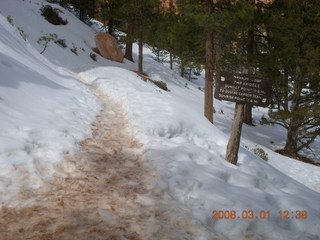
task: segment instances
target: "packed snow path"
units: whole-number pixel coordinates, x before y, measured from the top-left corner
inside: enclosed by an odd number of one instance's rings
[[[3,207],[0,216],[0,235],[2,240],[54,240],[73,239],[82,240],[108,239],[112,240],[129,239],[197,239],[196,234],[192,229],[196,229],[201,231],[201,227],[170,205],[151,193],[152,185],[156,177],[153,171],[147,166],[147,162],[141,156],[140,144],[129,134],[128,126],[119,106],[112,102],[105,96],[98,94],[103,103],[103,108],[93,125],[93,137],[81,142],[81,152],[65,160],[74,168],[66,178],[55,178],[48,181],[49,189],[32,192],[27,190],[21,191],[21,202],[32,202],[21,208],[9,208]],[[180,216],[173,220],[169,218],[169,212],[175,212]]]

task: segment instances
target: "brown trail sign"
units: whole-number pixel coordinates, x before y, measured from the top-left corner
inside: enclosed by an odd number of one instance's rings
[[[249,104],[264,107],[268,107],[271,96],[272,90],[272,84],[270,79],[257,77],[244,74],[235,73],[221,72],[219,78],[216,82],[215,94],[214,95],[216,99],[229,101],[236,102],[234,118],[231,132],[229,140],[227,147],[226,156],[226,160],[236,165],[238,158],[238,153],[240,142],[244,108],[244,104]]]
[[[229,101],[238,103],[255,105],[257,106],[268,107],[271,94],[271,88],[272,84],[269,79],[246,75],[245,74],[233,73],[222,72],[220,75],[220,79],[216,82],[215,95],[214,95],[216,99]]]

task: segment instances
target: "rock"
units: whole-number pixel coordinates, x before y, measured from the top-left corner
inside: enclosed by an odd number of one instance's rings
[[[96,45],[99,51],[101,56],[110,60],[118,62],[123,62],[124,56],[115,38],[110,35],[111,34],[103,33],[102,32],[97,34],[96,33],[95,39]]]
[[[92,48],[92,51],[100,55],[101,55],[101,54],[98,48]]]

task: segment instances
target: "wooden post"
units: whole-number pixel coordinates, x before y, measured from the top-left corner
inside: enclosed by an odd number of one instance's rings
[[[226,156],[226,160],[231,163],[237,165],[239,147],[240,145],[240,141],[242,128],[243,118],[244,108],[244,104],[236,103],[234,117],[232,128],[230,136],[227,147]]]

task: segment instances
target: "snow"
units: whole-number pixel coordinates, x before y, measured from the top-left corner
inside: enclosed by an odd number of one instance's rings
[[[0,84],[0,117],[1,121],[0,150],[0,183],[1,201],[12,206],[18,204],[13,197],[24,187],[36,189],[42,185],[45,178],[56,174],[64,174],[58,169],[63,167],[63,160],[66,155],[78,148],[76,143],[91,135],[91,123],[99,109],[99,105],[86,86],[77,80],[67,71],[54,65],[43,56],[29,44],[23,41],[15,29],[8,23],[6,18],[0,15],[0,69],[1,73]]]
[[[213,231],[218,231],[230,239],[239,239],[245,235],[253,235],[255,239],[298,239],[302,238],[317,239],[319,235],[319,193],[314,192],[287,176],[282,174],[275,168],[243,148],[239,152],[239,164],[235,166],[226,162],[223,157],[228,137],[215,126],[206,121],[199,112],[200,105],[195,109],[194,95],[187,93],[191,90],[177,84],[173,89],[173,85],[168,80],[168,85],[171,92],[162,91],[150,83],[144,83],[134,72],[114,67],[100,67],[78,74],[81,78],[109,95],[113,100],[121,102],[138,138],[143,142],[145,150],[145,156],[152,161],[162,178],[154,192],[163,196],[167,194],[172,198],[180,202],[181,208],[188,209],[193,217]],[[240,214],[244,211],[252,210],[256,215],[263,211],[271,211],[271,220],[260,219],[246,220],[238,219],[232,220],[228,219],[216,220],[211,219],[213,210],[235,210]],[[307,220],[296,219],[284,220],[279,218],[279,210],[299,211],[306,210],[309,215]],[[270,152],[269,158],[285,158]],[[304,167],[296,165],[290,169],[294,172]],[[179,99],[179,95],[185,95],[184,99]],[[305,172],[310,173],[311,169],[306,168]],[[186,95],[190,97],[188,103]]]
[[[238,164],[235,166],[225,161],[224,157],[232,121],[234,104],[215,100],[214,124],[209,123],[203,116],[203,92],[197,89],[202,83],[191,83],[181,78],[167,67],[154,61],[150,50],[145,47],[145,71],[151,79],[166,82],[170,91],[163,91],[149,81],[145,82],[134,71],[137,65],[126,60],[123,64],[113,63],[98,56],[95,63],[89,56],[94,46],[93,38],[95,31],[79,21],[70,13],[56,5],[51,5],[63,10],[62,17],[68,20],[67,26],[55,26],[48,23],[38,14],[42,4],[50,4],[41,0],[22,1],[18,0],[1,0],[0,31],[0,120],[1,124],[0,145],[0,205],[13,207],[25,204],[17,197],[22,188],[36,190],[44,187],[47,179],[74,171],[74,166],[67,164],[65,160],[69,155],[78,150],[80,141],[91,136],[91,124],[101,107],[99,100],[90,92],[92,87],[106,94],[114,101],[122,106],[134,135],[143,145],[143,156],[151,162],[159,177],[152,192],[162,200],[177,203],[171,207],[186,214],[191,220],[201,224],[206,230],[197,234],[198,239],[208,239],[218,233],[219,239],[310,240],[320,239],[320,168],[279,155],[273,151],[283,145],[285,133],[280,127],[260,125],[254,127],[244,126]],[[235,210],[238,217],[245,211],[253,211],[256,217],[262,211],[270,211],[270,219],[211,219],[215,210],[228,211]],[[68,44],[68,48],[62,48],[52,42],[43,54],[38,53],[44,48],[37,43],[39,37],[51,33],[55,33]],[[308,215],[307,219],[281,219],[278,211],[307,211]],[[254,148],[262,148],[268,155],[268,162],[264,161],[252,153]],[[254,108],[254,119],[257,124],[267,109]],[[313,149],[316,154],[320,153],[318,137]],[[26,42],[20,36],[21,28],[27,36]],[[74,45],[77,49],[78,55],[69,51]],[[13,26],[7,22],[8,15],[13,18]],[[171,218],[180,218],[172,211]],[[189,231],[197,231],[194,227]]]

